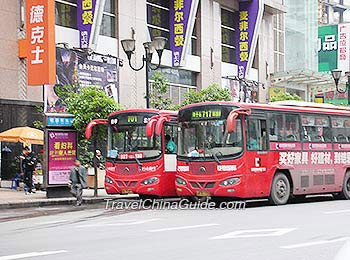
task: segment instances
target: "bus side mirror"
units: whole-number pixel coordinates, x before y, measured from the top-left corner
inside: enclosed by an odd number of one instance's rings
[[[162,127],[164,123],[169,121],[169,119],[167,117],[163,116],[161,116],[156,125],[155,134],[158,136],[160,136],[162,132],[163,127]]]
[[[154,127],[157,122],[157,121],[159,117],[158,116],[154,118],[152,118],[150,119],[146,126],[146,136],[147,138],[151,138],[153,136],[154,132]]]
[[[108,120],[104,119],[95,119],[97,120],[92,120],[87,126],[85,132],[85,137],[88,139],[90,139],[92,135],[92,133],[93,127],[94,127],[99,124],[103,124],[106,125],[108,124]]]
[[[227,132],[229,133],[233,133],[235,129],[235,123],[236,123],[235,121],[239,114],[237,112],[233,111],[229,114],[229,115],[227,119]]]

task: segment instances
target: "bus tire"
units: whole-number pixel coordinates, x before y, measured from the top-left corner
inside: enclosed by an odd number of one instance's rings
[[[287,204],[290,198],[291,188],[291,186],[288,178],[285,174],[281,172],[277,172],[274,177],[273,179],[270,193],[269,198],[270,203],[274,205],[282,205]]]
[[[343,186],[342,190],[339,197],[342,199],[350,200],[350,171],[348,170],[345,175],[344,177]]]

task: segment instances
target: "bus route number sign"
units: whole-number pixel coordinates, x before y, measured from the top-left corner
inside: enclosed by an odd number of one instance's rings
[[[214,110],[208,110],[192,111],[192,116],[191,114],[192,119],[220,119],[221,117],[221,110],[217,110],[218,109]]]

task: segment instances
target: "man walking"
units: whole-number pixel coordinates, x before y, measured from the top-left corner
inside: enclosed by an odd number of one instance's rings
[[[33,186],[33,181],[32,183],[33,176],[33,172],[35,169],[35,168],[37,161],[37,160],[32,152],[31,154],[29,147],[24,147],[23,150],[23,154],[21,157],[22,161],[21,162],[21,166],[24,177],[24,180],[26,187],[25,191],[29,193],[36,193],[32,190]]]
[[[81,207],[82,201],[82,197],[83,189],[88,187],[87,186],[87,177],[86,170],[81,164],[79,160],[75,160],[74,165],[71,169],[70,172],[69,185],[71,189],[71,192],[74,197],[76,197],[77,201],[76,205]]]

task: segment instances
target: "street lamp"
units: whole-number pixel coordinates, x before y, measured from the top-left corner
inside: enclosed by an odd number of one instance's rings
[[[345,93],[347,89],[348,103],[349,106],[350,104],[350,72],[345,72],[345,74],[347,77],[346,89],[344,90],[339,90],[338,85],[339,87],[339,82],[341,77],[342,71],[340,70],[333,70],[331,71],[336,87],[336,91],[340,93]]]
[[[131,63],[131,58],[135,51],[135,39],[129,39],[121,40],[122,47],[128,58],[130,68],[135,71],[139,71],[146,67],[146,107],[148,108],[150,107],[149,100],[149,70],[155,70],[159,68],[161,63],[162,54],[164,50],[167,40],[167,38],[163,37],[155,37],[151,42],[147,42],[143,43],[145,53],[142,58],[142,66],[138,68],[134,67]],[[151,64],[152,56],[156,50],[158,57],[158,64],[154,68]]]

